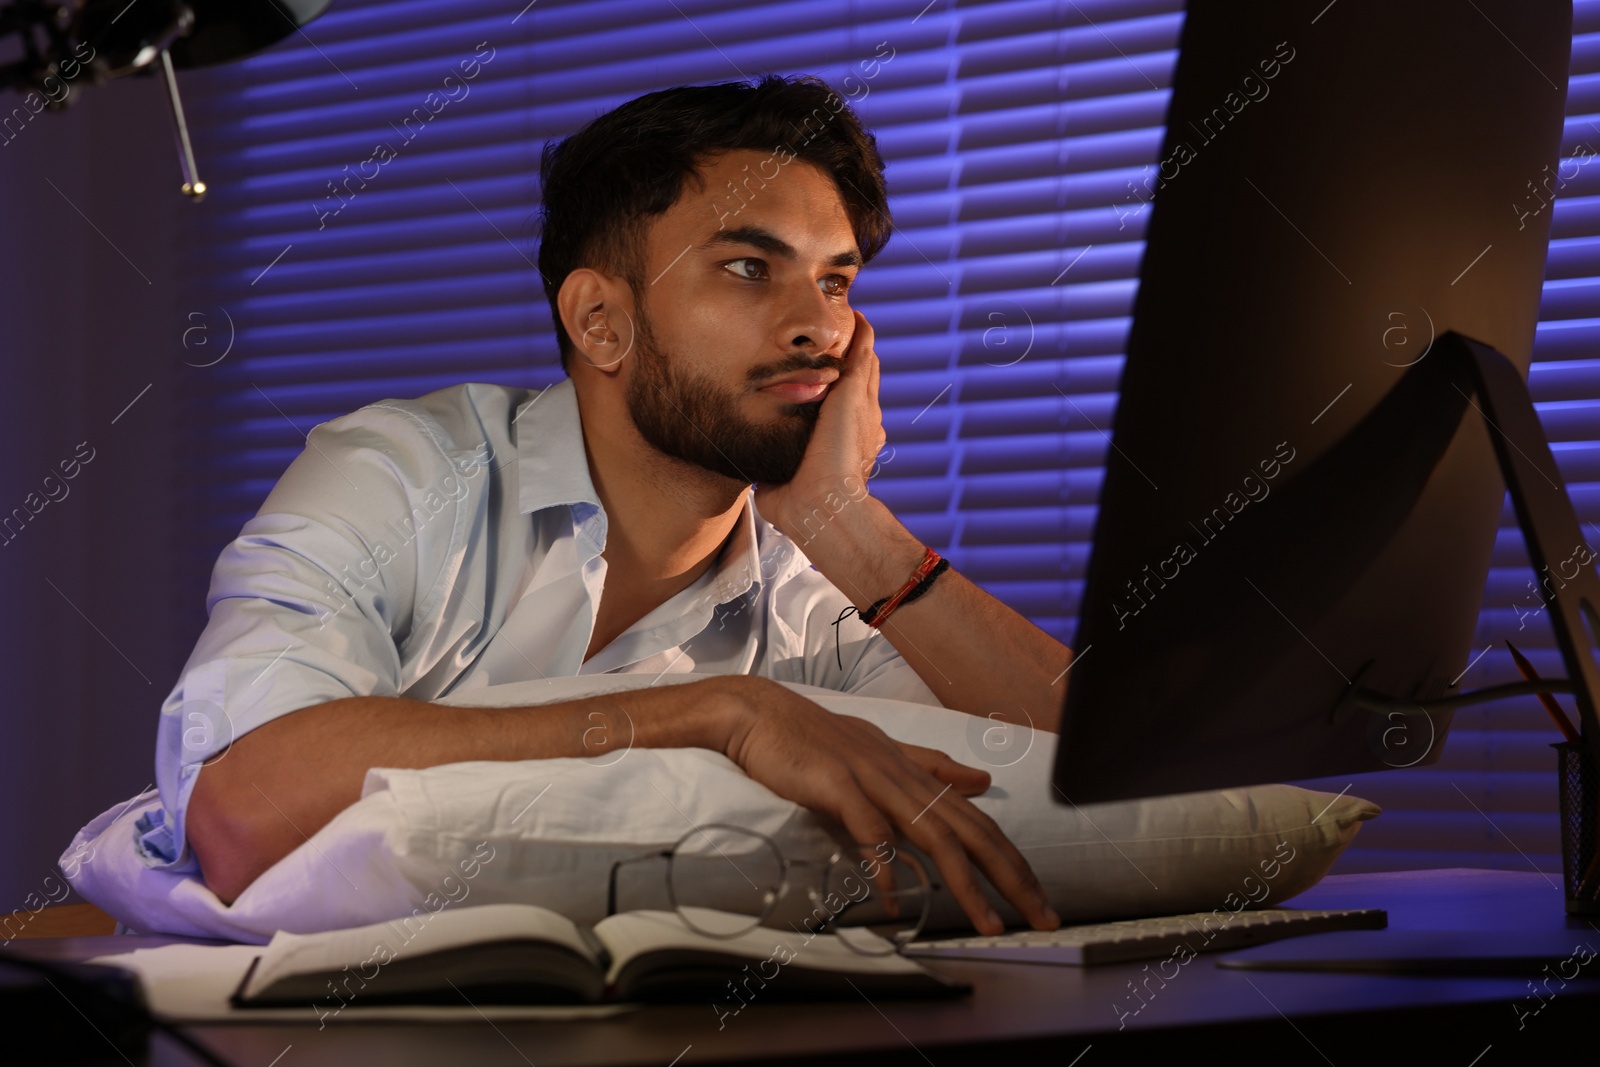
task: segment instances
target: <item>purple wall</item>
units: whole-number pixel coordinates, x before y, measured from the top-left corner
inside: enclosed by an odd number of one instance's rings
[[[171,592],[177,576],[212,561],[176,559],[170,546],[181,518],[172,505],[180,458],[175,450],[177,391],[197,358],[181,345],[187,316],[178,289],[183,211],[172,134],[159,81],[143,78],[73,90],[71,109],[30,118],[19,94],[0,95],[3,109],[21,108],[0,140],[0,477],[0,521],[20,507],[29,519],[0,526],[0,815],[0,911],[24,907],[30,894],[59,893],[54,864],[77,828],[101,810],[143,789],[151,779],[158,709],[204,621],[203,603],[177,604]]]

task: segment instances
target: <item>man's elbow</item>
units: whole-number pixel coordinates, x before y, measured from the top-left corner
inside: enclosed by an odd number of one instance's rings
[[[272,854],[273,844],[267,839],[254,804],[238,794],[228,776],[212,767],[201,769],[191,794],[185,820],[185,836],[199,864],[204,883],[223,903],[231,905],[238,896],[281,856]]]

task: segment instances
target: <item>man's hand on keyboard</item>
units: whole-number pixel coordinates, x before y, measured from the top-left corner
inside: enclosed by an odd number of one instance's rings
[[[733,711],[724,752],[753,778],[787,799],[839,820],[858,843],[869,846],[896,840],[897,830],[932,858],[958,902],[980,933],[997,934],[1004,925],[982,893],[974,864],[1036,929],[1053,930],[1060,924],[1035,873],[994,821],[965,798],[987,791],[991,777],[984,771],[957,763],[942,752],[896,741],[870,722],[834,713],[771,680],[753,676],[729,676],[726,688]]]

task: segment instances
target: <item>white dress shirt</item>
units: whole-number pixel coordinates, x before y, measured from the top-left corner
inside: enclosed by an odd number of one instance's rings
[[[566,378],[540,393],[477,382],[445,388],[414,400],[384,400],[317,426],[263,504],[215,564],[207,597],[208,623],[162,709],[155,768],[163,809],[140,823],[140,849],[150,866],[194,868],[183,834],[184,814],[201,763],[256,726],[294,710],[350,696],[381,695],[426,700],[511,681],[610,672],[689,672],[757,675],[942,707],[936,696],[881,634],[852,617],[832,625],[851,600],[814,569],[796,544],[759,516],[751,493],[711,569],[585,660],[606,578],[607,517],[591,481],[574,386]]]

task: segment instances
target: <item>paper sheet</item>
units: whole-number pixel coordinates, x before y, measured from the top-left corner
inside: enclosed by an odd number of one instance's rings
[[[361,1006],[358,999],[337,1012],[306,1007],[237,1009],[227,1002],[251,963],[264,949],[255,945],[172,945],[100,957],[87,962],[125,968],[139,974],[152,1013],[169,1022],[285,1023],[334,1025],[367,1021],[456,1022],[488,1019],[493,1021],[589,1019],[601,1018],[636,1009],[633,1004],[538,1006],[473,1005],[464,1001],[459,1007],[435,1005],[403,1006],[391,1005]]]

